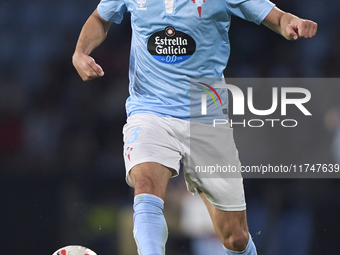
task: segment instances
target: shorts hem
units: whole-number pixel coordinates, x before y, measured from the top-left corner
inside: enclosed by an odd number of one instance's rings
[[[215,203],[214,203],[210,201],[211,204],[218,209],[222,210],[223,211],[245,211],[246,209],[246,203],[241,205],[222,205]]]
[[[210,203],[215,207],[223,211],[245,211],[246,209],[246,203],[237,205],[227,205],[219,204],[214,202],[205,195],[205,196]],[[189,184],[190,183],[186,180],[185,179],[187,186],[187,190],[193,195],[199,194],[197,187],[193,186],[193,183]],[[205,191],[201,189],[202,193],[205,194]]]

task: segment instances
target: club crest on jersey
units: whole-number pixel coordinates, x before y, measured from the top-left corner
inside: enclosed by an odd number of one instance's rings
[[[205,4],[206,0],[191,0],[197,7],[198,12],[199,16],[199,18],[201,18],[202,12],[202,6],[204,2]]]
[[[168,64],[180,63],[190,58],[196,50],[196,44],[193,38],[189,35],[183,32],[176,30],[173,26],[168,26],[163,30],[152,34],[148,40],[147,47],[149,52],[157,61]]]
[[[137,0],[138,6],[135,8],[138,10],[147,10],[147,7],[144,6],[146,2],[146,0]]]

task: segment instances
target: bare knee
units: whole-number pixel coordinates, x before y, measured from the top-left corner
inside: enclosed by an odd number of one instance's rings
[[[157,163],[144,163],[134,166],[130,172],[130,176],[134,185],[135,195],[145,193],[155,195],[163,199],[164,200],[167,185],[169,180],[172,175],[171,170]]]
[[[199,193],[207,207],[213,222],[215,229],[221,240],[223,244],[227,249],[235,251],[242,251],[246,249],[249,240],[249,236],[247,223],[246,216],[246,211],[224,211],[219,209],[215,207],[211,204],[203,193]]]
[[[220,237],[223,244],[225,247],[226,248],[233,251],[242,251],[246,249],[249,240],[249,236],[248,232],[242,231],[233,231],[228,235]]]
[[[140,175],[140,176],[134,178],[134,187],[136,195],[138,194],[145,193],[152,194],[156,195],[157,191],[156,192],[157,186],[156,188],[155,182],[152,177]]]

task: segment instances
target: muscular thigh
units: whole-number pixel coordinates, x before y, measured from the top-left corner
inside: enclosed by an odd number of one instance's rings
[[[217,233],[220,237],[224,236],[225,237],[229,237],[227,236],[238,234],[234,232],[248,233],[248,229],[246,217],[246,210],[238,211],[224,211],[217,208],[212,205],[207,199],[204,194],[205,193],[199,192],[208,210]]]

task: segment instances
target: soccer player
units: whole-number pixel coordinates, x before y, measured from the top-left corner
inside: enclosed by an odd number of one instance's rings
[[[184,174],[188,189],[191,193],[199,193],[206,205],[217,233],[221,239],[226,254],[256,254],[256,249],[248,231],[242,178],[202,178],[193,171],[191,162],[199,162],[203,160],[190,152],[189,139],[191,125],[188,124],[196,113],[190,109],[190,80],[204,78],[221,79],[229,57],[230,49],[228,34],[231,16],[237,16],[257,24],[263,24],[288,40],[296,40],[300,38],[311,38],[316,34],[317,24],[313,21],[302,19],[279,9],[268,0],[102,0],[97,8],[89,18],[83,27],[73,57],[73,63],[82,79],[86,81],[105,75],[103,69],[89,56],[93,50],[103,42],[112,23],[120,24],[125,12],[131,12],[132,36],[129,75],[129,97],[126,103],[127,123],[124,127],[124,156],[126,168],[126,182],[135,189],[134,208],[134,229],[133,233],[138,249],[138,255],[158,255],[165,254],[165,245],[168,233],[163,213],[164,199],[169,178],[178,174],[180,161],[184,163]],[[212,157],[222,165],[239,165],[238,155],[230,128],[222,128],[221,144],[227,148],[218,154],[220,150],[203,135],[194,139],[203,145],[199,149],[191,147],[202,152],[207,158]],[[221,102],[227,102],[227,95],[223,94]]]

